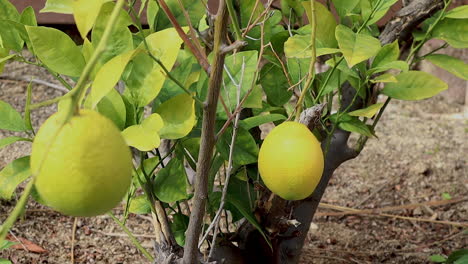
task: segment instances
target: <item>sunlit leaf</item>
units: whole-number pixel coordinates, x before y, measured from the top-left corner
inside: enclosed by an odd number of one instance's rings
[[[399,74],[395,78],[399,81],[396,83],[388,83],[382,91],[382,93],[388,96],[396,99],[405,100],[418,100],[425,99],[431,97],[448,88],[447,84],[438,78],[430,74],[424,72],[418,71],[411,71]]]
[[[73,10],[73,0],[47,0],[45,5],[43,9],[40,10],[40,13],[52,12],[57,13],[68,14],[72,14]]]
[[[158,132],[164,125],[162,118],[157,114],[153,114],[148,117],[140,124],[134,125],[126,128],[122,133],[122,135],[128,145],[136,148],[142,151],[148,151],[152,150],[156,148],[160,145],[160,138]]]
[[[448,55],[440,54],[433,54],[426,57],[424,58],[426,59],[437,66],[444,69],[458,77],[464,79],[464,80],[468,80],[468,64],[461,60]]]
[[[75,0],[73,3],[73,13],[75,22],[79,32],[80,32],[82,38],[84,39],[93,26],[102,5],[106,1],[102,0]]]
[[[385,65],[386,64],[398,60],[400,53],[398,43],[398,41],[394,41],[394,42],[383,46],[377,54],[374,59],[372,63],[372,67],[374,68]]]
[[[80,50],[67,34],[54,28],[26,26],[26,29],[35,52],[41,61],[52,70],[58,73],[75,77],[79,77],[85,65],[85,61]]]
[[[28,138],[19,137],[15,136],[10,136],[12,137],[1,138],[0,141],[0,149],[13,143],[20,141],[28,141],[32,142],[32,140]]]
[[[375,78],[371,80],[371,82],[376,83],[385,83],[394,82],[398,82],[398,80],[393,75],[388,73],[383,73],[385,74],[380,75]]]
[[[27,130],[25,123],[23,119],[19,113],[9,104],[1,100],[0,101],[0,129],[3,129],[13,131],[23,131]]]
[[[356,110],[348,113],[348,115],[353,116],[364,117],[371,118],[381,109],[384,104],[382,103],[377,103],[362,109]]]
[[[316,21],[317,25],[316,30],[316,39],[317,47],[332,48],[337,47],[337,40],[334,33],[337,26],[337,23],[333,14],[328,10],[326,6],[316,1],[315,6]],[[301,1],[306,11],[308,17],[310,18],[311,14],[310,13],[310,1]]]
[[[147,214],[151,212],[151,206],[146,196],[145,195],[141,195],[131,199],[129,208],[129,212],[136,214]]]
[[[349,28],[342,25],[336,26],[336,39],[338,40],[338,44],[350,68],[358,63],[368,59],[376,55],[381,48],[379,40],[368,35],[360,33],[355,33]]]
[[[447,18],[440,21],[434,28],[432,32],[432,37],[444,40],[450,45],[455,48],[468,48],[468,19],[453,19]]]
[[[448,18],[459,19],[467,19],[468,17],[468,5],[462,5],[464,6],[460,6],[448,11],[445,15],[444,17]]]
[[[172,158],[170,162],[162,169],[157,173],[156,178],[154,185],[154,192],[157,198],[162,201],[167,203],[171,203],[188,198],[187,189],[188,185],[186,172],[184,167],[183,162],[176,158]]]
[[[165,102],[158,107],[155,112],[159,114],[162,118],[164,122],[164,126],[162,128],[159,132],[161,138],[172,139],[176,139],[181,138],[187,135],[192,129],[195,124],[196,120],[195,115],[195,102],[190,95],[184,93],[178,95],[171,99]]]
[[[121,96],[117,90],[113,89],[97,104],[96,109],[97,111],[107,117],[114,122],[115,125],[121,130],[125,129],[126,119],[126,108],[123,100]]]
[[[14,191],[20,183],[27,179],[30,175],[29,160],[29,155],[15,160],[3,168],[0,172],[0,199],[4,199],[9,200],[12,196]]]

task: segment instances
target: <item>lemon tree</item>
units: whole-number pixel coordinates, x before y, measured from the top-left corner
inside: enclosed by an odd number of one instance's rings
[[[223,0],[207,9],[203,1],[188,0],[108,1],[80,0],[47,0],[41,12],[72,14],[80,35],[74,38],[55,28],[38,25],[35,10],[31,7],[19,10],[7,0],[0,0],[0,71],[11,61],[23,62],[46,71],[67,91],[63,96],[40,102],[31,99],[37,98],[36,82],[30,82],[24,97],[25,107],[20,109],[11,102],[0,101],[0,129],[10,131],[0,141],[0,149],[21,142],[32,142],[32,152],[13,161],[0,170],[0,199],[10,200],[18,194],[20,198],[6,220],[0,224],[0,243],[22,212],[29,197],[66,215],[77,216],[92,216],[106,213],[129,234],[132,242],[151,263],[170,263],[162,256],[172,256],[182,263],[220,261],[227,256],[233,262],[297,263],[311,221],[333,172],[344,162],[359,155],[368,140],[376,136],[375,128],[391,100],[419,100],[431,97],[448,88],[445,83],[430,74],[414,70],[416,64],[425,59],[460,78],[467,79],[468,65],[458,58],[434,53],[443,47],[468,48],[466,5],[449,11],[450,0],[426,1],[416,9],[410,4],[396,18],[380,27],[375,24],[387,14],[396,0],[333,0],[324,5],[314,0],[281,0],[281,10],[261,1]],[[124,225],[133,214],[147,214],[152,216],[158,251],[154,254],[145,249]],[[58,105],[59,111],[38,127],[33,125],[34,111],[47,105]],[[443,40],[445,44],[427,54],[420,54],[421,47],[432,38]],[[226,211],[229,231],[220,238],[220,220]],[[319,62],[325,72],[314,71]]]

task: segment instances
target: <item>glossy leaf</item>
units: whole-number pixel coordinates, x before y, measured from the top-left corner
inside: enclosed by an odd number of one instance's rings
[[[292,91],[288,90],[289,86],[286,76],[284,74],[282,69],[273,64],[266,64],[260,72],[260,83],[264,91],[267,96],[267,101],[273,105],[280,106],[288,102],[292,95]]]
[[[63,32],[49,27],[40,27],[26,26],[26,29],[33,47],[36,54],[43,63],[55,72],[69,76],[78,77],[81,73],[85,65],[85,61],[80,50],[71,39],[70,37]]]
[[[75,22],[79,32],[82,38],[84,39],[93,26],[98,15],[101,7],[105,0],[75,0],[73,3],[73,13]]]
[[[234,164],[239,165],[245,165],[257,162],[258,152],[258,147],[254,139],[250,133],[246,130],[239,126],[237,133],[234,149],[233,158]],[[222,135],[218,140],[216,144],[217,149],[225,160],[228,160],[232,137],[232,127],[229,127]]]
[[[355,65],[376,55],[381,48],[379,40],[368,35],[360,33],[355,33],[349,28],[342,25],[336,26],[336,39],[338,40],[338,44],[350,68]]]
[[[255,75],[258,58],[258,51],[245,51],[241,52],[238,52],[232,55],[226,57],[225,63],[224,80],[225,87],[221,90],[221,95],[226,103],[228,109],[232,112],[237,104],[237,92],[238,88],[235,84],[238,84],[241,86],[240,93],[240,99],[242,99],[247,92],[251,87],[253,83],[253,79]],[[225,115],[222,105],[218,103],[218,113],[222,113]],[[232,77],[235,82],[234,84],[231,79],[226,71],[229,71],[229,73]]]
[[[326,6],[316,1],[315,6],[316,21],[317,25],[316,30],[316,43],[317,47],[333,48],[337,47],[337,40],[335,37],[334,33],[337,26],[337,23],[333,14],[328,10]],[[310,11],[310,1],[303,1],[302,3],[306,11],[308,19],[311,16]]]
[[[283,115],[279,114],[267,114],[265,115],[260,115],[247,118],[240,121],[240,125],[246,130],[250,130],[251,129],[259,126],[266,123],[282,120],[284,120],[287,118]]]
[[[434,28],[432,32],[432,37],[444,40],[450,45],[455,48],[468,48],[468,19],[453,19],[447,18],[440,21]]]
[[[13,131],[23,131],[27,130],[25,123],[21,115],[9,104],[5,102],[0,100],[0,129],[3,129]]]
[[[172,203],[178,201],[183,200],[188,198],[187,189],[188,185],[186,172],[182,161],[177,158],[172,158],[170,162],[166,166],[157,173],[156,178],[154,185],[154,192],[157,198],[162,201],[168,203]]]
[[[178,95],[171,99],[165,102],[158,107],[155,112],[159,114],[162,118],[164,122],[164,126],[162,128],[159,132],[161,138],[170,139],[176,139],[181,138],[189,134],[196,122],[195,111],[195,102],[190,95],[184,93]]]
[[[385,65],[386,64],[398,60],[400,53],[399,47],[398,45],[398,41],[394,41],[394,42],[383,46],[377,54],[374,59],[372,63],[373,68]]]
[[[125,129],[126,119],[126,108],[123,100],[121,96],[116,89],[112,89],[98,104],[96,107],[96,110],[114,122],[115,125],[121,130]]]
[[[460,6],[448,11],[445,15],[444,17],[446,18],[461,19],[467,19],[468,17],[468,5],[464,5]]]
[[[377,103],[362,109],[356,110],[348,113],[348,115],[352,116],[363,117],[371,118],[381,109],[384,104],[382,103]]]
[[[73,10],[73,0],[47,0],[45,5],[43,9],[40,10],[40,13],[52,12],[57,13],[68,14],[72,14]]]
[[[0,140],[0,149],[13,143],[20,141],[28,141],[32,142],[32,140],[28,138],[19,137],[15,136],[10,136],[12,137],[8,137],[2,138]]]
[[[464,80],[468,80],[468,64],[461,60],[448,55],[440,54],[433,54],[426,57],[424,58],[426,59],[437,66],[444,69],[458,77],[464,79]]]
[[[353,132],[364,135],[368,137],[372,137],[373,135],[372,131],[371,130],[368,125],[367,125],[356,117],[343,121],[338,124],[339,128],[346,131]]]
[[[147,214],[151,212],[151,206],[146,196],[145,195],[142,195],[132,198],[130,203],[129,210],[131,213],[138,214]]]
[[[140,124],[134,125],[126,128],[122,133],[125,140],[128,145],[136,148],[142,151],[149,151],[159,147],[160,143],[160,138],[158,132],[164,125],[162,118],[157,114],[153,114],[148,117]]]
[[[131,73],[126,82],[130,94],[136,104],[141,107],[145,106],[151,102],[159,93],[165,81],[166,77],[160,66],[147,55],[144,54],[140,54],[135,57]],[[169,28],[152,34],[147,37],[146,40],[149,46],[151,54],[160,60],[167,69],[171,69],[175,63],[182,41],[174,28]],[[139,47],[144,49],[144,44]]]
[[[94,81],[92,87],[90,94],[90,101],[93,108],[98,104],[100,100],[112,90],[119,80],[125,68],[130,60],[135,56],[141,52],[140,48],[123,53],[113,58],[101,67],[97,73]]]
[[[424,72],[418,71],[411,71],[399,74],[395,78],[399,81],[396,83],[388,83],[382,91],[382,93],[388,96],[396,99],[405,100],[418,100],[425,99],[431,97],[448,88],[447,84],[438,78],[430,74]]]
[[[132,34],[128,26],[132,24],[132,20],[128,13],[123,9],[121,9],[114,27],[114,29],[110,37],[106,46],[106,49],[101,56],[99,62],[103,64],[110,60],[112,58],[118,55],[131,50],[134,49],[133,43],[133,39]],[[115,2],[108,2],[103,4],[95,21],[94,26],[91,32],[91,36],[92,44],[96,47],[101,39],[104,31],[115,5]]]
[[[3,168],[0,172],[0,199],[4,199],[9,200],[12,196],[14,191],[20,183],[27,179],[30,175],[29,162],[29,155],[15,160]]]

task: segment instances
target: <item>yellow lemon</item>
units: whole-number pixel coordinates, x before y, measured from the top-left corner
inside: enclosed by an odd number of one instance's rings
[[[312,194],[321,179],[324,167],[324,160],[322,150],[319,142],[306,126],[297,122],[284,122],[273,129],[265,139],[260,149],[258,161],[259,171],[262,179],[267,187],[274,193],[287,200],[300,200],[305,198]]]
[[[31,172],[37,175],[35,186],[41,198],[45,201],[47,205],[64,214],[75,216],[94,216],[103,214],[118,205],[130,186],[132,171],[132,159],[130,150],[114,123],[97,112],[89,110],[80,110],[78,114],[72,117],[66,124],[62,126],[61,116],[57,113],[48,118],[39,130],[32,145],[31,162]]]

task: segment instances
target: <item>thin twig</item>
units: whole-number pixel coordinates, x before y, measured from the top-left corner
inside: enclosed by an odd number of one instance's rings
[[[96,229],[89,229],[93,232],[101,234],[106,236],[119,237],[127,237],[127,234],[121,233],[109,233]],[[134,237],[146,238],[150,238],[153,239],[158,238],[154,235],[144,234],[133,234]]]
[[[72,229],[71,246],[71,264],[74,264],[74,252],[75,238],[77,225],[78,217],[75,217],[74,220]]]
[[[62,86],[48,82],[43,80],[37,79],[36,80],[34,76],[20,76],[4,75],[0,75],[0,79],[18,81],[22,81],[31,82],[47,86],[48,87],[52,88],[65,93],[69,92],[70,91],[66,88]]]

